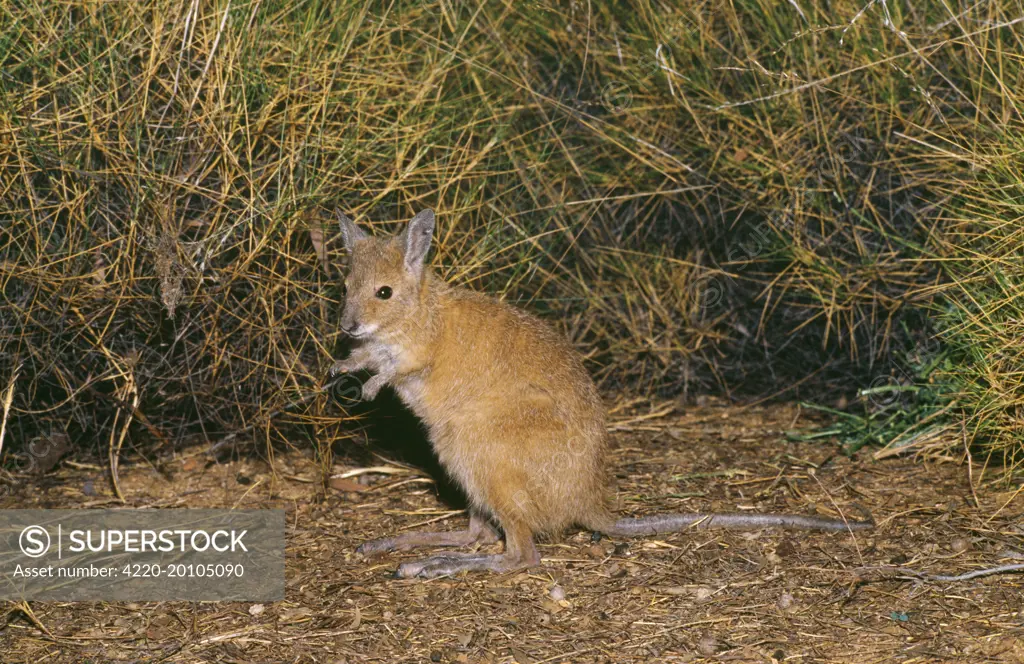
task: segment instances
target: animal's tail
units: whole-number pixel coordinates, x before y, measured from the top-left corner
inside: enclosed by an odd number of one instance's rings
[[[657,515],[637,518],[622,518],[595,530],[611,536],[632,537],[655,535],[678,532],[690,529],[717,528],[754,530],[764,528],[779,528],[801,530],[849,531],[869,529],[876,525],[869,514],[865,520],[840,519],[788,514],[726,513],[685,513],[680,514]]]

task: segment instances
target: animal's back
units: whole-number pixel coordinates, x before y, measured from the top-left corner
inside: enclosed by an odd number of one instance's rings
[[[438,330],[429,349],[429,368],[395,387],[426,425],[440,460],[476,506],[504,521],[510,518],[525,520],[535,532],[557,531],[574,522],[589,525],[604,513],[605,480],[603,466],[605,447],[604,407],[593,383],[574,350],[567,341],[540,319],[485,295],[435,282]]]

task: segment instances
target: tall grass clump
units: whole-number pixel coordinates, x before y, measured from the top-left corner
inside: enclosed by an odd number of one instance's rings
[[[955,191],[957,203],[949,212],[950,229],[946,237],[950,287],[946,294],[948,303],[939,316],[943,322],[942,338],[956,361],[945,366],[943,378],[956,388],[955,396],[964,416],[965,440],[985,442],[989,452],[997,455],[998,460],[1015,469],[1022,461],[1024,434],[1024,266],[1024,176],[1019,134],[987,156],[984,174],[977,181]]]
[[[733,2],[517,3],[164,0],[125,3],[63,2],[0,5],[0,250],[0,372],[15,380],[6,451],[24,450],[35,440],[64,435],[110,454],[243,436],[267,443],[312,441],[322,449],[346,434],[342,410],[321,392],[322,373],[336,352],[341,253],[331,212],[337,207],[383,231],[428,205],[440,215],[435,263],[447,279],[507,298],[544,315],[574,339],[604,388],[670,396],[715,391],[729,395],[834,396],[868,388],[902,370],[909,350],[929,346],[940,331],[956,408],[981,440],[1009,446],[1019,401],[1012,353],[982,363],[965,360],[1001,348],[1015,331],[1019,274],[1008,267],[1020,254],[1013,134],[1020,135],[1020,7],[1004,2],[918,6],[885,2]]]

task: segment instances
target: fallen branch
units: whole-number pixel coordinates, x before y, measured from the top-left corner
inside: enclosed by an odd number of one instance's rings
[[[941,575],[929,574],[909,568],[894,566],[881,566],[863,567],[855,569],[857,573],[874,571],[889,572],[910,576],[922,581],[949,582],[958,582],[991,575],[1020,572],[1024,570],[1024,563],[1015,563],[977,570],[957,575]]]
[[[1024,563],[1016,563],[978,570],[958,575],[928,575],[928,580],[955,582],[996,574],[1008,573],[1024,571]]]

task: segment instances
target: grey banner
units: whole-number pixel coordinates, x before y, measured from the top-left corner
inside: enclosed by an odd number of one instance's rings
[[[285,519],[284,510],[148,509],[84,510],[0,510],[0,600],[128,600],[132,601],[209,600],[272,601],[284,599]]]

